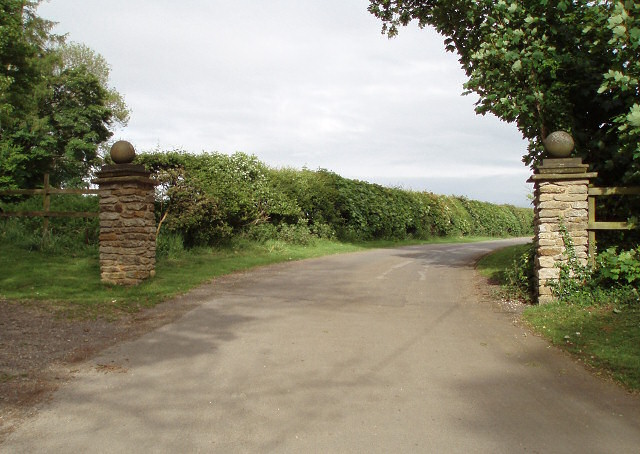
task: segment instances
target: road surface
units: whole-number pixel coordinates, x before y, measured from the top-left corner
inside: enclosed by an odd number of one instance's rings
[[[371,251],[278,265],[219,279],[187,296],[203,302],[180,319],[134,341],[120,344],[83,365],[72,382],[62,387],[34,418],[27,421],[0,446],[1,453],[149,452],[406,453],[519,453],[640,453],[640,399],[591,375],[568,357],[512,322],[512,317],[479,297],[472,263],[479,256],[510,241],[457,245],[430,245]]]

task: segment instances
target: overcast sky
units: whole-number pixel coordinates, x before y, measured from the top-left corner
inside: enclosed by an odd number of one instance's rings
[[[467,196],[474,199],[528,206],[529,185],[525,183],[531,171],[520,161],[527,148],[515,126],[500,122],[496,117],[474,115],[472,96],[461,96],[465,78],[454,54],[444,52],[443,39],[432,30],[412,26],[402,29],[398,37],[390,40],[381,34],[381,22],[367,12],[368,0],[44,0],[38,15],[59,23],[54,32],[68,35],[68,40],[83,43],[104,56],[112,67],[111,84],[123,95],[133,114],[127,128],[117,131],[113,139],[127,139],[140,151],[181,149],[187,151],[247,152],[273,167],[324,168],[348,177],[404,188]]]

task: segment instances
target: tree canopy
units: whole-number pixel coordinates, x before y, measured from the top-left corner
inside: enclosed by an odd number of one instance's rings
[[[547,134],[555,130],[566,130],[574,136],[577,154],[599,171],[600,184],[640,184],[640,4],[632,0],[620,1],[596,0],[370,0],[369,11],[383,21],[383,32],[392,37],[398,33],[398,28],[416,20],[420,27],[432,26],[443,36],[446,50],[458,53],[460,63],[468,78],[464,86],[468,93],[477,93],[476,112],[482,114],[489,112],[508,122],[514,122],[530,144],[523,162],[532,166],[539,160],[543,151],[542,143]]]
[[[54,23],[38,17],[36,13],[40,0],[0,0],[0,187],[18,187],[29,188],[42,184],[42,173],[49,172],[53,184],[75,185],[82,183],[98,160],[98,145],[109,139],[116,124],[127,124],[129,113],[127,107],[119,93],[108,86],[109,67],[105,60],[85,46],[65,43],[65,37],[52,34]]]

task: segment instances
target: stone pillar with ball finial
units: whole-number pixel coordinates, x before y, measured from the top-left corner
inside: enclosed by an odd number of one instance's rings
[[[155,275],[156,229],[154,210],[154,191],[155,183],[150,177],[150,173],[141,165],[132,164],[135,154],[134,147],[127,141],[118,141],[111,147],[110,156],[115,164],[102,166],[92,183],[99,185],[100,225],[99,247],[101,278],[102,282],[120,285],[135,285]]]
[[[597,173],[588,171],[589,166],[583,163],[581,158],[572,158],[571,154],[574,148],[574,140],[568,132],[557,131],[548,135],[544,142],[547,158],[542,160],[542,165],[538,166],[529,181],[534,183],[534,220],[535,274],[537,285],[538,303],[550,302],[553,298],[550,283],[558,279],[560,272],[559,265],[568,262],[563,230],[567,232],[574,249],[576,258],[580,264],[586,265],[588,257],[588,189],[590,181],[597,177]]]

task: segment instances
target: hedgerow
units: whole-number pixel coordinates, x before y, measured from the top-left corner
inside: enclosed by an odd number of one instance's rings
[[[309,236],[355,240],[379,240],[424,239],[454,235],[513,236],[532,234],[533,212],[529,209],[472,201],[459,197],[437,195],[427,192],[409,191],[346,178],[326,170],[273,169],[260,162],[256,157],[241,153],[230,155],[215,153],[191,154],[174,151],[142,154],[136,159],[155,173],[160,184],[157,196],[157,216],[169,233],[182,235],[185,246],[209,245],[227,241],[235,236],[244,235],[256,239],[274,238],[305,243],[310,241]]]
[[[242,237],[258,241],[277,240],[290,243],[309,244],[318,238],[352,241],[423,239],[456,235],[491,236],[502,237],[532,234],[533,210],[469,200],[465,198],[392,188],[347,178],[323,169],[316,170],[268,167],[254,156],[241,153],[230,155],[215,153],[191,154],[180,151],[141,153],[136,162],[145,165],[153,174],[158,183],[156,194],[156,216],[159,227],[158,252],[160,256],[191,247],[221,244]],[[75,244],[80,241],[90,245],[98,244],[98,219],[55,218],[51,222],[52,239]],[[40,218],[14,218],[0,222],[0,237],[38,248],[42,238]],[[97,197],[66,196],[52,198],[52,209],[63,211],[97,211]],[[37,210],[42,201],[41,197],[33,197],[20,202],[4,203],[6,211]]]

